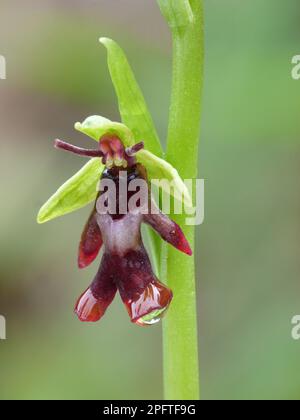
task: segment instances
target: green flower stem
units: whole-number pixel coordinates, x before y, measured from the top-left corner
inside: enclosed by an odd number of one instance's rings
[[[185,179],[197,177],[198,159],[198,145],[200,129],[201,94],[203,82],[203,56],[204,46],[203,23],[203,0],[158,0],[159,5],[172,31],[174,56],[173,61],[173,79],[166,159],[177,169],[181,177]],[[164,382],[166,399],[179,399],[186,400],[199,398],[199,380],[196,297],[195,290],[195,270],[194,259],[183,255],[167,246],[163,252],[162,271],[163,276],[174,293],[174,299],[163,325],[164,359]],[[195,241],[195,228],[187,225],[184,231],[194,251]],[[185,217],[173,214],[172,218],[181,226],[185,226]]]

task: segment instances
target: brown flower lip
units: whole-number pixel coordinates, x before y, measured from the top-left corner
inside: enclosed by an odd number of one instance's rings
[[[104,251],[98,272],[90,286],[79,298],[75,307],[75,312],[80,320],[84,322],[96,322],[102,318],[118,291],[132,322],[141,326],[151,325],[159,321],[168,308],[173,297],[172,291],[158,280],[154,273],[146,250],[143,244],[141,229],[142,223],[146,223],[160,235],[162,239],[188,255],[192,255],[192,251],[180,227],[157,208],[155,214],[144,214],[140,211],[130,211],[126,214],[98,214],[96,203],[82,233],[78,255],[78,268],[84,268],[90,265],[96,258],[103,246]],[[107,176],[114,181],[117,188],[119,183],[118,174],[119,170],[126,171],[128,179],[137,178],[147,180],[146,169],[140,164],[136,163],[135,154],[144,147],[143,141],[125,150],[120,138],[114,136],[103,136],[99,142],[99,150],[84,149],[76,147],[60,140],[55,140],[55,147],[83,156],[101,158],[107,169],[100,182]],[[152,198],[148,195],[147,200],[152,203],[147,208],[153,208],[154,204]]]

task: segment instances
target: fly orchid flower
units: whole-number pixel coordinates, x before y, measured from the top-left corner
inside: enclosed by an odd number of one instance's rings
[[[81,207],[91,201],[96,199],[92,212],[83,231],[79,247],[78,260],[78,268],[84,268],[93,263],[103,245],[103,254],[99,270],[90,286],[77,301],[75,311],[80,321],[95,322],[102,317],[118,290],[132,321],[138,325],[150,325],[158,322],[168,307],[172,299],[172,291],[158,280],[153,271],[150,260],[142,240],[141,224],[145,223],[157,232],[162,239],[188,255],[193,253],[180,227],[158,209],[148,189],[139,197],[139,205],[133,208],[128,205],[133,193],[129,192],[126,198],[126,212],[120,212],[121,202],[120,184],[125,175],[127,185],[134,180],[143,180],[148,187],[147,169],[157,168],[173,181],[175,195],[184,192],[185,187],[176,170],[166,162],[145,150],[143,141],[135,144],[131,131],[123,124],[115,123],[101,117],[94,116],[88,118],[83,124],[77,123],[74,127],[98,140],[98,149],[86,149],[77,147],[60,140],[55,140],[55,147],[78,155],[92,158],[88,164],[56,192],[39,212],[38,221],[42,223]],[[107,204],[112,191],[105,192],[103,185],[107,180],[111,181],[116,192],[116,209],[112,212]],[[106,202],[106,208],[99,210],[98,202]],[[146,208],[140,203],[147,203]]]
[[[103,254],[99,270],[90,286],[77,301],[75,311],[81,321],[97,321],[102,317],[118,290],[129,314],[131,321],[139,325],[149,325],[158,322],[172,300],[172,291],[158,280],[152,269],[150,260],[142,240],[141,227],[143,223],[149,226],[148,235],[153,244],[157,244],[157,238],[153,239],[152,229],[164,240],[186,254],[191,255],[192,251],[180,227],[159,210],[148,190],[140,195],[139,205],[131,209],[130,202],[132,192],[128,192],[125,202],[126,211],[121,211],[121,185],[125,178],[127,184],[134,181],[168,180],[170,184],[162,183],[161,188],[188,207],[193,206],[188,189],[175,168],[163,158],[163,151],[150,114],[143,96],[124,53],[117,43],[107,38],[100,38],[100,42],[106,47],[108,54],[108,67],[118,98],[119,108],[123,123],[114,122],[99,116],[88,117],[84,122],[75,124],[75,129],[90,137],[98,143],[98,149],[83,149],[59,140],[55,140],[55,147],[83,156],[91,158],[88,163],[64,184],[57,191],[42,207],[38,215],[38,223],[43,223],[81,208],[93,201],[94,207],[82,234],[79,247],[78,262],[79,268],[84,268],[93,262],[103,247]],[[116,193],[116,209],[105,208],[105,204],[109,199],[114,189]],[[103,185],[109,180],[112,191],[104,192]],[[154,245],[153,260],[157,259],[158,253]],[[136,140],[143,139],[143,143]]]

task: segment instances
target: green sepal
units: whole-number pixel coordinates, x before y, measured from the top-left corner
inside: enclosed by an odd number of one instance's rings
[[[118,122],[114,122],[108,119],[98,115],[94,115],[89,117],[85,119],[83,123],[77,122],[75,125],[75,129],[97,141],[98,142],[102,136],[109,134],[118,136],[122,141],[125,146],[130,146],[134,144],[134,137],[132,132],[127,126],[123,124]]]
[[[108,65],[110,74],[118,100],[119,111],[123,122],[133,133],[136,140],[143,140],[146,149],[161,157],[164,153],[156,130],[153,121],[142,92],[138,84],[131,68],[124,52],[116,42],[108,38],[100,38],[100,42],[107,48]]]
[[[153,180],[162,180],[164,179],[172,183],[172,187],[170,191],[174,198],[184,203],[188,207],[192,207],[192,202],[189,191],[187,187],[180,176],[177,170],[169,163],[165,160],[158,157],[147,150],[142,150],[137,153],[137,161],[144,165],[147,170],[148,176],[149,181]],[[165,189],[163,183],[161,186],[165,192],[169,192],[169,190]]]
[[[79,209],[96,199],[97,193],[97,186],[104,168],[104,166],[99,158],[90,159],[86,165],[71,178],[63,184],[49,200],[43,205],[38,214],[37,221],[41,224]]]

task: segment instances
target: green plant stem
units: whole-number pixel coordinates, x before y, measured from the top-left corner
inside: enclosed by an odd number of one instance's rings
[[[204,47],[203,24],[203,7],[202,0],[158,0],[159,5],[172,31],[173,45],[173,79],[166,159],[177,168],[183,179],[197,178],[198,160],[198,146],[200,130],[201,95],[203,80],[203,53]],[[162,275],[174,293],[174,300],[164,321],[163,332],[164,360],[164,377],[165,399],[199,399],[199,372],[197,328],[197,315],[195,285],[195,270],[194,259],[186,256],[168,246],[163,250]],[[187,225],[184,230],[193,250],[195,243],[195,228]],[[185,216],[172,215],[173,219],[181,226],[185,226]]]

